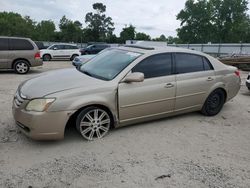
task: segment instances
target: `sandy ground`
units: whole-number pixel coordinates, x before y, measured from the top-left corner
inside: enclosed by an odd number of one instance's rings
[[[43,67],[33,69],[29,75],[17,75],[10,71],[0,73],[0,187],[122,187],[190,187],[194,188],[213,187],[250,187],[250,93],[246,88],[244,84],[247,73],[242,71],[242,86],[238,95],[231,101],[227,103],[221,113],[215,117],[205,117],[198,113],[192,113],[157,121],[112,130],[110,134],[101,140],[90,142],[85,141],[73,128],[67,130],[64,141],[49,142],[36,142],[26,137],[17,130],[11,114],[11,108],[13,95],[19,83],[42,72],[58,68],[71,67],[70,62],[46,62]]]

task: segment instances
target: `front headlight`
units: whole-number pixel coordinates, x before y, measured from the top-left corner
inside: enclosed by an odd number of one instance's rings
[[[51,104],[56,100],[54,99],[34,99],[30,101],[26,107],[27,112],[28,111],[32,111],[41,112],[46,111]]]

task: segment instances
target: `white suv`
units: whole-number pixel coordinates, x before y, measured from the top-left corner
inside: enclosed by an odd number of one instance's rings
[[[54,44],[46,49],[40,50],[42,59],[45,61],[50,61],[52,59],[68,59],[73,60],[75,57],[80,55],[80,52],[77,46],[72,44]]]

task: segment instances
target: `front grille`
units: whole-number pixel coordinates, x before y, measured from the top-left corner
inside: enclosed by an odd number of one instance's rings
[[[18,91],[17,91],[14,97],[14,101],[17,107],[18,106],[19,107],[24,101],[24,100],[20,95]]]

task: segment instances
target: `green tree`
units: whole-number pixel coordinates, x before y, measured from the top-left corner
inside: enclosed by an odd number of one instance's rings
[[[50,20],[44,20],[42,21],[36,25],[36,28],[37,40],[44,41],[53,41],[55,38],[55,32],[56,28],[54,22]]]
[[[166,36],[162,34],[163,35],[159,35],[161,36],[152,40],[154,41],[167,41],[167,40]]]
[[[135,39],[138,40],[143,40],[147,41],[151,40],[151,37],[148,35],[144,33],[140,32],[139,32],[137,33],[136,34]]]
[[[81,23],[78,21],[73,22],[73,21],[66,18],[66,16],[63,16],[60,21],[59,26],[61,33],[59,36],[60,36],[62,41],[67,42],[80,42],[82,35]]]
[[[221,42],[238,42],[243,41],[246,36],[248,25],[249,24],[247,20],[248,18],[247,13],[248,7],[247,8],[248,2],[249,1],[245,0],[211,0],[213,7],[217,7],[213,10],[213,18],[212,20],[215,24],[216,39]]]
[[[125,43],[127,39],[128,40],[134,40],[136,35],[135,27],[133,25],[129,25],[129,27],[125,26],[120,33],[120,42]]]
[[[213,39],[214,29],[212,22],[212,16],[211,3],[210,3],[206,0],[198,0],[197,2],[193,0],[188,0],[185,5],[185,9],[180,11],[181,12],[177,15],[177,19],[181,21],[181,28],[177,29],[178,35],[180,39],[186,43],[201,43],[210,41]]]
[[[104,41],[107,39],[108,35],[111,36],[114,30],[114,24],[111,17],[107,17],[105,14],[106,10],[106,6],[104,4],[100,3],[96,3],[92,5],[95,12],[90,12],[86,14],[85,18],[85,22],[87,25],[84,36],[85,40],[92,41]]]
[[[219,42],[238,42],[243,41],[246,37],[247,31],[248,17],[246,13],[248,9],[247,7],[248,3],[247,0],[191,0],[187,0],[185,7],[177,16],[177,19],[181,21],[181,28],[177,29],[178,35],[181,40],[186,43],[196,43]]]
[[[29,37],[34,39],[35,35],[36,37],[35,30],[35,22],[28,17],[29,16],[23,17],[19,14],[11,12],[0,12],[0,35],[5,36],[10,36]]]

